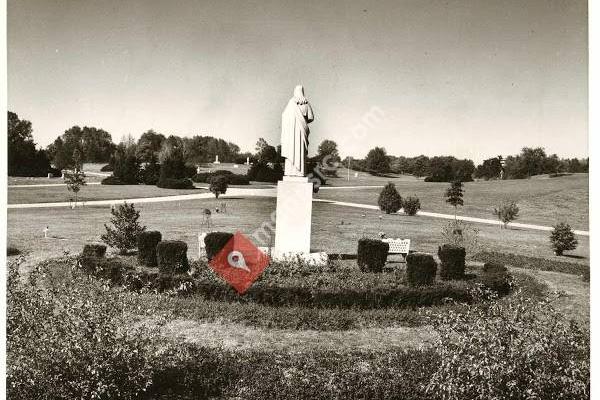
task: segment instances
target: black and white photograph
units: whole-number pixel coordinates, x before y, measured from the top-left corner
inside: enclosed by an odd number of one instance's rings
[[[5,4],[5,79],[7,140],[3,141],[3,262],[3,398],[18,400],[374,399],[425,400],[582,400],[591,398],[591,265],[597,263],[591,236],[590,125],[590,8],[587,0],[176,0],[2,0]]]

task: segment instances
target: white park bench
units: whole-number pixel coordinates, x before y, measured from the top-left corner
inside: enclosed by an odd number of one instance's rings
[[[388,254],[401,254],[405,259],[410,249],[410,239],[393,239],[382,239],[382,241],[389,244],[389,249]]]

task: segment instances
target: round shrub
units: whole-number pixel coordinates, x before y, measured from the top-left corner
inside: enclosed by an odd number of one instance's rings
[[[232,171],[228,170],[217,170],[212,173],[215,175],[234,175],[234,173]]]
[[[575,237],[574,233],[569,224],[563,223],[561,222],[554,226],[554,228],[550,236],[550,241],[556,255],[559,256],[563,255],[563,251],[573,250],[577,247],[578,241]]]
[[[454,279],[460,279],[464,277],[466,252],[464,247],[457,246],[452,244],[445,244],[438,248],[438,256],[441,262],[440,273],[441,278],[445,280]]]
[[[389,249],[389,244],[379,240],[363,238],[358,241],[357,262],[360,269],[364,272],[382,272],[386,262]]]
[[[488,273],[506,273],[508,270],[505,265],[495,262],[485,262],[483,268],[483,272]]]
[[[436,275],[437,265],[432,255],[424,253],[409,253],[406,258],[407,267],[406,274],[407,281],[409,285],[414,286],[429,285],[433,284]]]
[[[387,214],[396,213],[402,206],[402,199],[396,188],[394,184],[390,182],[383,188],[379,196],[378,200],[378,204],[381,210]]]
[[[186,243],[182,241],[162,241],[157,244],[156,253],[157,251],[157,262],[160,274],[166,274],[183,273],[189,271],[189,264],[187,256],[187,249],[188,247]]]
[[[160,188],[175,189],[194,189],[194,185],[191,179],[185,178],[180,179],[174,178],[160,178],[156,186]]]
[[[421,208],[420,201],[417,197],[410,196],[406,198],[402,201],[404,213],[407,214],[405,215],[413,216],[417,214],[417,213],[420,209]]]
[[[85,257],[104,257],[106,253],[107,247],[106,245],[100,244],[85,244],[81,255]]]
[[[206,253],[208,260],[211,260],[226,244],[233,236],[233,234],[226,232],[210,232],[204,238]]]
[[[101,167],[100,171],[103,172],[112,172],[114,169],[112,165],[108,164]]]
[[[140,233],[137,238],[138,256],[138,261],[144,265],[151,267],[157,267],[157,247],[158,243],[162,240],[162,234],[158,231],[146,231]]]

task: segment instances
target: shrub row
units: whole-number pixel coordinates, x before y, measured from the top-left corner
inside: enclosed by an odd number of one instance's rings
[[[263,275],[243,296],[239,296],[231,287],[223,282],[205,266],[199,266],[199,276],[195,278],[194,291],[209,300],[251,302],[274,306],[299,306],[319,308],[327,308],[331,307],[368,309],[388,307],[406,307],[427,306],[443,304],[448,299],[453,299],[459,302],[469,302],[473,300],[471,291],[480,284],[504,297],[511,290],[511,278],[507,273],[497,274],[484,273],[465,281],[431,284],[427,286],[421,285],[407,286],[401,275],[381,274],[373,274],[358,272],[325,273],[302,276]],[[426,263],[420,264],[421,267],[432,268],[435,275],[435,262],[429,254]],[[412,257],[418,259],[420,254],[416,253]],[[430,274],[428,282],[433,282]]]
[[[118,178],[111,175],[103,179],[102,178],[101,184],[104,185],[127,185],[131,183],[122,182],[119,178]]]
[[[189,264],[187,256],[187,251],[188,247],[186,243],[182,241],[159,241],[156,247],[157,264],[161,274],[172,275],[172,274],[185,273],[189,270]]]
[[[484,251],[476,254],[473,259],[476,261],[494,263],[498,263],[504,265],[511,265],[520,268],[533,269],[558,272],[576,275],[582,275],[589,272],[589,266],[584,264],[566,262],[533,257],[506,253]]]

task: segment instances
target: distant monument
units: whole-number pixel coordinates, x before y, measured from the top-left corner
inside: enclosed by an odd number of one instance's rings
[[[247,155],[247,159],[245,165],[250,165],[249,155],[248,157]]]
[[[220,164],[220,162],[218,156],[219,155],[215,155],[215,162],[214,160],[213,164]]]
[[[312,108],[305,96],[303,86],[296,86],[293,97],[289,101],[282,114],[281,153],[285,160],[285,167],[283,180],[278,182],[277,189],[276,230],[274,256],[278,258],[301,256],[309,261],[323,262],[324,253],[310,254],[310,247],[313,183],[308,180],[305,169],[308,146],[309,129],[307,125],[315,119]]]

